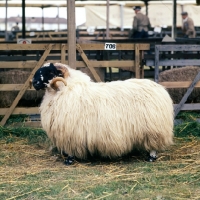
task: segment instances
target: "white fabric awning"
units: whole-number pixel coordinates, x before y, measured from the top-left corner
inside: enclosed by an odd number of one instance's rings
[[[163,4],[165,3],[157,4],[152,4],[150,3],[148,7],[148,15],[150,19],[151,25],[153,27],[161,27],[172,26],[173,18],[173,9],[172,4]],[[84,24],[88,27],[91,26],[96,27],[100,27],[98,26],[105,27],[106,25],[106,6],[85,6],[86,12],[86,24]],[[182,20],[181,13],[183,10],[188,12],[188,14],[194,21],[194,25],[196,26],[200,26],[199,14],[200,12],[200,6],[186,4],[184,5],[177,5],[177,27],[181,27],[182,25]],[[120,5],[110,5],[110,15],[109,24],[110,28],[115,27],[121,27],[121,20]],[[123,7],[123,27],[132,28],[133,18],[135,14],[132,8],[133,7]],[[146,8],[142,7],[141,11],[144,15],[146,12]]]
[[[86,12],[86,26],[91,26],[100,27],[98,26],[105,27],[106,25],[106,6],[85,6]],[[109,9],[110,9],[109,25],[110,29],[112,27],[121,27],[121,15],[120,6],[118,5],[111,5]],[[131,27],[132,25],[133,17],[134,13],[132,8],[124,7],[123,10],[123,18],[124,20],[123,25],[124,27],[129,26]]]

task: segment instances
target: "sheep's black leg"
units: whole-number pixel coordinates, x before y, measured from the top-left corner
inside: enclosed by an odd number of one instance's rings
[[[64,152],[61,152],[61,153],[64,157],[68,157],[68,154]]]
[[[74,162],[74,156],[68,156],[66,160],[64,162],[65,165],[72,165]]]
[[[148,162],[152,162],[156,161],[157,157],[156,152],[155,150],[151,150],[149,156],[147,160]]]

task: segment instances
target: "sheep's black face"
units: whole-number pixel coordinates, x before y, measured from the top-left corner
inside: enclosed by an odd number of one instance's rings
[[[49,81],[58,76],[62,76],[62,75],[61,71],[57,70],[55,66],[51,63],[46,65],[45,65],[36,71],[35,75],[34,75],[32,83],[34,88],[37,90],[44,89],[46,88],[48,83],[49,83]]]

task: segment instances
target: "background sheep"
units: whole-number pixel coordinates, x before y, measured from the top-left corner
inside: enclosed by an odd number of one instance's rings
[[[138,79],[131,79],[124,81],[117,81],[105,83],[95,83],[91,81],[90,77],[78,70],[75,70],[65,65],[58,63],[53,64],[51,63],[44,66],[37,71],[33,79],[33,86],[37,90],[46,88],[46,92],[40,108],[41,116],[41,122],[44,129],[47,133],[51,140],[58,149],[68,154],[83,159],[87,158],[87,154],[92,155],[98,154],[103,157],[108,157],[113,158],[121,156],[131,152],[134,148],[143,149],[150,152],[150,161],[156,160],[156,151],[164,149],[173,143],[173,106],[172,101],[166,90],[160,85],[150,80]],[[66,87],[60,81],[56,83],[57,77],[64,80]],[[59,89],[56,92],[51,87]]]
[[[200,70],[200,67],[194,66],[186,66],[188,67],[175,68],[170,70],[166,70],[166,71],[160,73],[159,78],[159,82],[168,82],[189,81],[193,81],[196,76]],[[187,90],[187,88],[170,88],[168,89],[167,89],[174,103],[179,103],[186,92]],[[187,103],[199,103],[200,101],[200,89],[198,88],[194,88],[193,92],[191,94],[188,98],[186,102]]]

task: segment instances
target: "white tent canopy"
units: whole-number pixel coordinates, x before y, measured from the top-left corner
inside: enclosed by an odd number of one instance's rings
[[[168,4],[160,3],[162,4],[149,3],[148,10],[148,16],[149,16],[152,27],[157,27],[172,26],[173,17],[172,14],[173,6],[172,4]],[[123,26],[129,28],[133,27],[132,26],[134,14],[132,7],[123,7],[123,13],[120,12],[120,5],[110,5],[110,13],[109,24],[110,28],[115,27],[121,27],[122,22],[121,21],[121,15],[123,15]],[[106,6],[85,6],[86,12],[86,24],[84,24],[88,27],[90,26],[97,27],[106,27]],[[197,6],[188,4],[182,5],[178,4],[177,7],[177,27],[181,27],[182,25],[181,11],[187,11],[189,15],[194,21],[195,26],[200,26],[199,14],[200,12],[200,6]],[[143,7],[142,8],[141,12],[145,14],[147,8]]]
[[[126,26],[131,26],[133,17],[133,10],[132,8],[124,7],[123,9],[123,13],[120,13],[120,6],[118,5],[111,5],[109,9],[110,9],[109,23],[109,27],[121,27],[121,14],[123,14],[123,18],[124,20],[123,24],[126,28]],[[85,6],[86,12],[86,26],[91,26],[100,27],[98,26],[105,27],[106,25],[106,14],[105,16],[106,10],[106,6]]]

